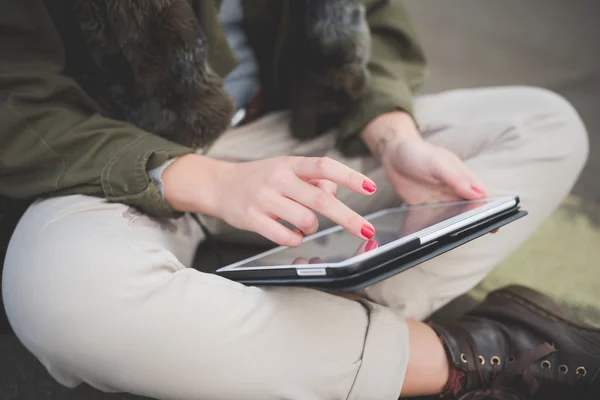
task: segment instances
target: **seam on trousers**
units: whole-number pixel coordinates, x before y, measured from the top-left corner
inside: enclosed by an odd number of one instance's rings
[[[364,356],[364,352],[366,347],[367,339],[369,335],[369,329],[372,323],[372,310],[367,306],[361,302],[359,302],[364,309],[367,313],[368,317],[368,324],[365,331],[360,360],[359,359],[360,366],[357,368],[352,381],[352,384],[349,389],[346,396],[346,400],[348,400],[355,386],[358,375],[361,370],[362,366],[362,361]]]
[[[348,400],[350,396],[351,395],[356,382],[357,377],[362,367],[362,352],[361,354],[361,359],[353,364],[357,365],[355,364],[360,364],[356,370],[353,377],[351,386],[350,387],[344,400]],[[365,345],[363,343],[363,354]],[[366,334],[365,336],[365,344],[366,342]]]

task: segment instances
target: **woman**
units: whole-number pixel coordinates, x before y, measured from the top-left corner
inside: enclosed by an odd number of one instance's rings
[[[548,393],[598,397],[599,332],[574,321],[543,296],[520,286],[494,292],[478,309],[454,324],[432,326],[418,321],[478,283],[497,264],[536,230],[568,194],[588,155],[585,130],[573,107],[555,94],[534,88],[500,88],[456,91],[412,99],[423,77],[424,59],[401,1],[365,1],[366,13],[353,2],[232,1],[150,1],[143,4],[113,1],[45,2],[30,0],[1,5],[0,121],[2,195],[12,199],[34,199],[11,237],[4,268],[3,294],[9,319],[18,337],[58,381],[70,387],[86,382],[104,391],[123,391],[160,398],[260,399],[273,398],[389,399],[410,395],[547,397]],[[198,214],[214,233],[236,241],[255,240],[257,235],[275,243],[296,246],[303,236],[336,222],[363,239],[376,233],[362,215],[403,201],[410,204],[517,193],[531,214],[525,220],[365,290],[354,300],[306,289],[248,287],[188,268],[204,235],[190,214]],[[231,117],[231,101],[244,116],[241,125],[222,134]],[[371,33],[365,42],[365,21]]]

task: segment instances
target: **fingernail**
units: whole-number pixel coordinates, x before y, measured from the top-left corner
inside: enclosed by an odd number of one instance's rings
[[[375,183],[367,179],[365,179],[362,185],[363,189],[370,193],[371,193],[375,192],[376,188],[376,187]]]
[[[374,237],[375,233],[374,229],[368,225],[364,225],[361,230],[361,234],[368,239],[372,239]]]
[[[370,251],[376,249],[378,247],[378,243],[375,241],[368,241],[365,247],[365,251]]]
[[[332,193],[333,196],[337,199],[338,198],[336,194],[337,193]]]
[[[485,193],[480,189],[475,186],[471,186],[471,189],[475,192],[481,195],[485,195]]]

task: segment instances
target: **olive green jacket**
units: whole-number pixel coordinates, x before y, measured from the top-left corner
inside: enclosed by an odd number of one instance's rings
[[[99,106],[65,71],[65,48],[43,0],[0,1],[0,219],[8,199],[29,201],[41,197],[69,194],[84,194],[103,197],[110,201],[134,205],[150,215],[168,217],[176,215],[163,200],[157,188],[148,177],[147,171],[171,158],[194,151],[121,121],[108,118]],[[369,67],[371,76],[367,95],[341,120],[337,143],[343,153],[350,156],[366,151],[359,132],[373,118],[383,113],[399,109],[412,113],[412,95],[424,78],[424,58],[402,0],[362,0],[367,9],[367,16],[372,35],[372,57]],[[270,96],[266,101],[271,110],[277,108],[278,94],[285,93],[288,87],[290,64],[294,49],[287,45],[289,36],[285,23],[295,17],[289,13],[291,0],[245,0],[246,26],[249,40],[257,56],[263,87]],[[195,2],[207,37],[211,68],[223,77],[235,67],[237,60],[228,45],[218,19],[218,0]]]

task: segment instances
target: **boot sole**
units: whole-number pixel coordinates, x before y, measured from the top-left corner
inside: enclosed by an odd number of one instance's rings
[[[587,324],[571,314],[568,310],[561,306],[548,296],[527,287],[516,285],[512,285],[492,292],[488,296],[503,296],[524,306],[536,310],[537,314],[546,318],[559,320],[564,323],[578,330],[592,332],[600,334],[600,329],[595,328]]]

